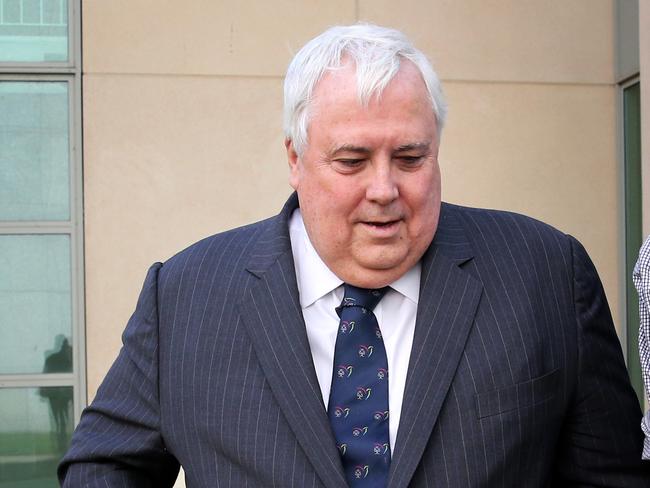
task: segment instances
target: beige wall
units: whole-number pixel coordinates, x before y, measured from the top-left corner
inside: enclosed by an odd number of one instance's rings
[[[616,320],[620,314],[620,203],[617,152],[617,93],[614,83],[614,9],[612,0],[501,0],[493,3],[480,0],[393,0],[231,1],[152,2],[139,0],[83,1],[84,127],[84,163],[88,388],[90,399],[118,350],[122,329],[133,308],[147,268],[201,237],[275,213],[289,193],[280,124],[282,75],[293,52],[328,25],[366,20],[402,28],[432,59],[443,80],[451,108],[441,147],[444,198],[457,203],[508,209],[538,217],[579,238],[589,250],[601,274]]]

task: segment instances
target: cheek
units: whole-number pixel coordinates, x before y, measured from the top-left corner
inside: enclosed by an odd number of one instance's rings
[[[409,209],[411,213],[411,222],[410,231],[412,237],[421,236],[426,233],[428,229],[435,228],[439,212],[440,204],[440,190],[439,185],[435,184],[424,185],[421,189],[410,194],[409,203]]]
[[[333,249],[344,245],[350,236],[352,229],[349,218],[355,209],[339,185],[337,192],[335,189],[317,185],[310,187],[303,185],[299,194],[304,220],[309,222],[313,236],[321,244]]]
[[[319,213],[318,217],[330,221],[332,226],[338,226],[342,227],[346,226],[353,217],[357,207],[362,199],[362,193],[356,185],[351,181],[328,179],[315,185],[311,189],[312,201],[317,202],[315,206]]]

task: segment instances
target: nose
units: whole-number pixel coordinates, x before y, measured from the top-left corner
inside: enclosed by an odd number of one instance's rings
[[[366,198],[370,201],[383,205],[387,205],[397,199],[399,195],[398,185],[392,168],[390,162],[380,162],[374,164],[370,175],[370,179],[366,188]]]

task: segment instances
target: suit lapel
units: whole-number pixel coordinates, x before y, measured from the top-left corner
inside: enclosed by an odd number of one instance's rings
[[[462,230],[447,207],[443,203],[443,210],[434,241],[423,258],[420,293],[413,345],[411,353],[396,445],[389,478],[389,488],[406,487],[419,463],[426,447],[462,355],[482,290],[482,285],[459,266],[472,258],[471,249]]]
[[[298,296],[298,291],[288,231],[288,220],[297,203],[295,194],[287,203],[279,217],[268,222],[268,228],[260,239],[248,267],[249,271],[259,278],[250,289],[239,308],[244,323],[247,327],[262,369],[286,419],[307,456],[325,485],[332,488],[345,486],[345,480],[339,456],[327,417],[314,367]]]
[[[300,307],[288,229],[288,221],[298,199],[294,193],[279,216],[270,220],[253,253],[247,270],[259,278],[248,291],[239,308],[264,373],[289,425],[324,484],[331,488],[347,486],[341,464],[322,400]],[[408,485],[422,457],[461,358],[482,291],[482,285],[468,273],[461,269],[461,265],[472,258],[472,251],[460,226],[447,206],[443,204],[443,209],[434,241],[423,258],[419,305],[397,440],[389,477],[389,488],[402,488]]]

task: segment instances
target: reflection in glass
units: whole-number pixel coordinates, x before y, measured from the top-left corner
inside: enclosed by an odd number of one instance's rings
[[[630,378],[642,406],[644,401],[644,393],[637,338],[639,333],[640,324],[638,295],[632,280],[632,274],[643,239],[642,210],[642,171],[640,89],[640,82],[625,88],[623,92],[624,161],[625,207],[626,278],[627,316],[627,323],[628,337],[635,339],[629,340],[627,346],[627,361]]]
[[[0,0],[0,62],[62,62],[68,60],[68,0]]]
[[[58,463],[68,446],[72,430],[72,413],[73,387],[18,388],[0,388],[0,466],[0,488],[39,487],[57,487],[55,470]]]
[[[69,205],[69,134],[68,84],[64,82],[6,82],[0,82],[0,220],[67,220],[70,214]]]
[[[0,235],[0,347],[0,374],[43,373],[59,373],[72,372],[71,343],[71,280],[70,239],[68,235]]]

